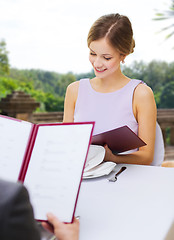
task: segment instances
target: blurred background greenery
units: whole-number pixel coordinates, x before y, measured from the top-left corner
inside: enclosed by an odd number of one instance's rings
[[[63,111],[64,105],[64,99],[66,88],[70,83],[83,78],[91,78],[95,76],[93,71],[86,73],[74,74],[72,71],[65,74],[37,69],[22,70],[15,68],[11,68],[9,62],[8,49],[7,44],[4,40],[0,40],[0,99],[15,90],[21,90],[29,94],[36,99],[36,101],[40,102],[40,106],[37,110],[38,112],[42,112]],[[153,90],[156,102],[158,108],[174,108],[174,62],[169,63],[164,61],[159,61],[155,60],[148,63],[141,61],[135,61],[129,66],[124,65],[122,68],[124,74],[131,78],[144,80]],[[165,21],[169,19],[174,19],[174,0],[171,0],[171,4],[168,11],[161,12],[157,12],[153,20],[156,21]],[[173,23],[161,29],[162,32],[169,31],[166,35],[166,39],[173,38],[174,32],[174,23]]]

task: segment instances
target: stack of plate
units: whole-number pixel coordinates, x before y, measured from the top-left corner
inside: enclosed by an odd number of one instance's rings
[[[107,175],[113,170],[116,165],[116,163],[110,162],[103,162],[105,154],[105,149],[103,146],[95,145],[90,145],[90,147],[87,160],[86,163],[83,176],[83,179],[99,177],[102,176]]]

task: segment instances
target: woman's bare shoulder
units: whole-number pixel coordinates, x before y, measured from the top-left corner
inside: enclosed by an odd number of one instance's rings
[[[72,94],[77,96],[78,92],[79,85],[79,81],[74,81],[76,82],[72,82],[72,83],[68,85],[67,90],[67,94],[71,94],[70,95]]]
[[[71,91],[77,91],[79,87],[79,81],[75,81],[75,82],[70,83],[67,88],[68,89]]]
[[[154,98],[154,96],[153,92],[151,88],[145,84],[140,84],[136,87],[135,92],[135,97],[139,99],[140,100],[142,100],[148,98]]]
[[[134,105],[137,110],[135,111],[140,111],[145,113],[146,112],[148,111],[149,112],[157,114],[156,113],[156,104],[154,96],[152,89],[148,86],[144,84],[140,84],[136,87],[134,95]]]

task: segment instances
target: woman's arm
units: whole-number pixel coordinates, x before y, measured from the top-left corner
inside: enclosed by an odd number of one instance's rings
[[[155,140],[156,128],[156,117],[157,113],[155,99],[154,101],[154,96],[152,90],[147,86],[143,84],[139,84],[135,90],[134,94],[133,105],[133,110],[134,114],[139,126],[138,129],[138,135],[147,145],[139,148],[139,151],[130,154],[120,155],[116,155],[112,154],[111,150],[106,146],[105,145],[106,152],[105,157],[105,161],[112,161],[118,163],[140,164],[145,165],[149,165],[153,161],[154,151]]]
[[[75,106],[78,94],[79,82],[77,81],[72,83],[67,87],[65,98],[64,105],[64,113],[63,122],[74,122],[74,114]]]

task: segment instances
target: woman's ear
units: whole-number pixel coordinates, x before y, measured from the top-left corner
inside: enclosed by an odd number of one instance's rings
[[[121,63],[124,64],[125,62],[126,55],[122,54],[121,55]]]

